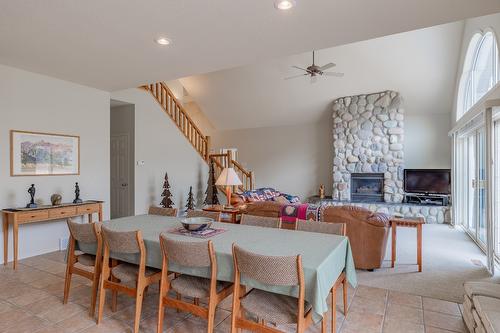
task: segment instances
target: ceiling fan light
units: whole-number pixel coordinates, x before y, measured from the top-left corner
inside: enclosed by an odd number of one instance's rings
[[[296,5],[296,1],[294,0],[275,0],[274,5],[276,9],[281,10],[289,10],[295,6]]]

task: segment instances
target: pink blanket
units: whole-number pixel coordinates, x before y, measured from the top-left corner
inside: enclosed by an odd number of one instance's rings
[[[280,213],[282,221],[282,223],[295,223],[297,219],[307,220],[307,213],[309,204],[286,204],[281,207],[281,211]]]

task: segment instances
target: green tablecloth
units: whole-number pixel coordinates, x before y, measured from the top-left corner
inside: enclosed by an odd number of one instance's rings
[[[345,270],[347,280],[355,288],[357,284],[355,269],[349,241],[347,237],[325,234],[280,229],[266,228],[225,223],[214,223],[212,227],[227,229],[224,233],[208,238],[213,242],[217,260],[217,279],[223,281],[233,281],[232,243],[236,243],[243,248],[260,254],[281,256],[301,254],[306,287],[305,299],[312,305],[316,321],[328,310],[327,299],[330,289],[341,273]],[[151,215],[140,215],[138,216],[115,219],[103,223],[106,227],[120,231],[141,230],[147,251],[147,265],[156,268],[161,268],[162,262],[162,256],[159,245],[159,234],[180,226],[180,218]],[[292,288],[263,285],[246,280],[245,285],[292,296],[297,296],[297,288]],[[205,270],[184,268],[172,265],[168,268],[179,272],[198,276],[209,277],[209,272]],[[138,255],[122,255],[116,258],[127,262],[138,263]],[[207,241],[203,239],[168,233],[169,237],[193,241]],[[95,248],[82,243],[78,245],[81,251],[89,253],[95,253]]]

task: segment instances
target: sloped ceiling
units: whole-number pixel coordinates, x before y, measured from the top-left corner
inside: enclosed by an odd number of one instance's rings
[[[133,87],[158,80],[168,81],[176,78],[259,62],[264,59],[301,53],[313,49],[320,49],[459,20],[500,11],[500,0],[297,0],[297,6],[291,12],[281,12],[274,9],[272,0],[243,1],[239,0],[216,0],[211,1],[193,0],[151,0],[147,1],[99,0],[71,1],[65,0],[0,0],[0,63],[110,91]],[[160,47],[152,41],[162,33],[174,40],[170,47]]]
[[[335,70],[345,73],[344,77],[319,78],[316,83],[311,84],[307,77],[288,80],[284,78],[301,72],[290,66],[307,67],[311,62],[311,52],[262,62],[253,65],[180,79],[183,84],[218,130],[293,125],[307,122],[318,121],[325,112],[331,113],[329,106],[334,99],[338,97],[388,90],[400,91],[405,100],[405,107],[408,114],[449,113],[452,108],[458,62],[464,23],[463,21],[321,50],[316,52],[317,63],[322,64],[333,62],[337,64]]]

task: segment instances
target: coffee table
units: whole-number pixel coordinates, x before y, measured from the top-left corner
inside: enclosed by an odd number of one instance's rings
[[[412,217],[398,218],[394,217],[390,219],[392,231],[392,252],[391,265],[392,269],[395,265],[396,257],[396,251],[397,227],[402,227],[417,228],[417,257],[418,271],[422,273],[422,226],[425,222],[424,218],[420,217]]]

